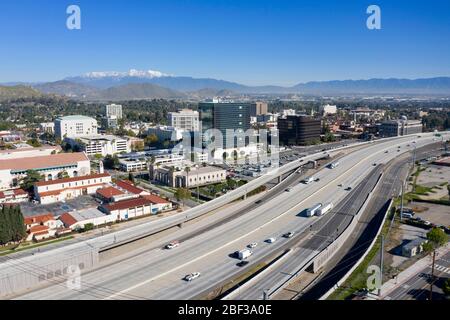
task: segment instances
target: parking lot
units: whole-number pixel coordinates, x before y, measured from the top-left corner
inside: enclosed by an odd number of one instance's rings
[[[82,196],[75,199],[64,202],[60,202],[52,204],[43,205],[39,204],[27,203],[21,203],[20,205],[22,212],[24,216],[33,216],[37,215],[50,213],[54,215],[54,216],[58,216],[66,212],[69,212],[75,210],[81,210],[89,208],[98,207],[99,205],[92,196]]]
[[[450,206],[441,205],[437,204],[429,203],[416,202],[412,202],[408,205],[415,211],[415,218],[419,218],[425,221],[428,221],[438,226],[450,226]]]

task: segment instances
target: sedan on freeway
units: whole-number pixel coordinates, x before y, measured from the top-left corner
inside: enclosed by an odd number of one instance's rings
[[[196,272],[185,276],[184,279],[186,281],[190,282],[198,278],[201,274],[198,272]]]
[[[252,249],[257,247],[258,243],[254,242],[254,243],[249,244],[247,247],[251,249]]]

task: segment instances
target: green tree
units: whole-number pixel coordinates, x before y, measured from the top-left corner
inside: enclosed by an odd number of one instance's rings
[[[146,145],[151,146],[153,146],[157,144],[159,140],[158,137],[154,134],[152,134],[145,137],[144,141]]]
[[[443,290],[444,294],[448,297],[450,296],[450,278],[448,279],[444,282],[442,290]]]
[[[111,156],[112,155],[107,155],[104,159],[104,167],[108,169],[114,169],[118,167],[119,165],[119,160],[117,155]]]
[[[44,179],[44,177],[36,171],[34,170],[28,170],[26,174],[26,177],[22,180],[21,187],[23,189],[28,192],[34,191],[33,190],[34,184]]]
[[[190,190],[189,190],[185,188],[178,188],[175,193],[175,196],[178,201],[182,201],[183,207],[185,206],[184,201],[189,198],[190,198],[191,194]]]
[[[227,179],[227,184],[230,189],[235,189],[237,185],[237,183],[234,179],[230,178]]]
[[[446,233],[440,228],[435,227],[427,233],[428,242],[423,245],[424,250],[432,255],[432,266],[430,286],[430,300],[432,300],[433,286],[435,280],[434,277],[435,260],[436,254],[436,250],[448,242],[448,237]]]

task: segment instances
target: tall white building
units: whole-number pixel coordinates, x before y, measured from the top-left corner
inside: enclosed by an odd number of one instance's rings
[[[62,140],[67,137],[68,138],[76,138],[84,136],[90,136],[98,134],[98,125],[96,120],[92,118],[80,115],[69,116],[61,117],[55,120],[55,136]]]
[[[199,112],[188,109],[184,109],[177,112],[172,112],[168,114],[169,125],[174,128],[189,131],[199,131]]]
[[[118,119],[122,119],[123,115],[122,110],[122,105],[112,104],[108,105],[106,105],[105,110],[105,116],[108,117],[114,116],[115,117]]]
[[[335,114],[337,113],[337,107],[336,105],[332,105],[326,104],[328,105],[320,106],[319,110],[322,115]]]

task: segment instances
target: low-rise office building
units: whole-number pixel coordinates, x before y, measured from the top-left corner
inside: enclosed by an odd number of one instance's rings
[[[120,153],[127,153],[131,152],[131,145],[128,139],[111,135],[97,135],[93,136],[89,136],[79,137],[75,139],[70,138],[65,140],[73,147],[76,146],[79,148],[89,156],[100,155],[104,157],[108,155],[114,155]]]
[[[383,137],[391,137],[402,136],[411,134],[415,134],[422,133],[423,127],[422,121],[418,120],[409,120],[404,117],[400,120],[391,120],[382,122],[380,128],[380,135]]]
[[[84,195],[95,194],[98,189],[102,188],[111,183],[111,176],[107,173],[102,174],[96,174],[80,177],[69,178],[39,182],[35,184],[34,189],[35,198],[42,204],[46,204],[53,203],[75,198]]]
[[[159,182],[175,188],[190,188],[212,184],[220,183],[226,180],[226,170],[216,167],[211,166],[199,167],[192,167],[188,173],[184,168],[175,168],[168,166],[164,166],[162,167],[156,168],[154,175],[155,180]]]
[[[119,159],[119,168],[121,171],[130,172],[142,171],[147,170],[147,161],[146,159],[132,158],[127,158],[123,159]]]
[[[320,119],[315,119],[307,116],[301,115],[296,115],[294,116],[290,115],[285,118],[279,118],[278,120],[279,140],[281,144],[286,145],[305,145],[320,139],[321,132],[322,128]]]

